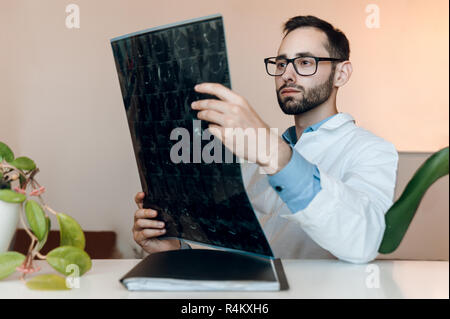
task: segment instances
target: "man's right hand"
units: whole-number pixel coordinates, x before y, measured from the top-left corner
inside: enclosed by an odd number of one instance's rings
[[[140,192],[135,195],[135,201],[139,209],[135,212],[134,219],[133,233],[134,239],[147,253],[152,253],[164,251],[180,249],[180,241],[177,239],[158,239],[157,237],[164,235],[166,231],[164,222],[156,220],[154,219],[157,215],[157,211],[152,209],[143,209],[143,200],[146,193]]]

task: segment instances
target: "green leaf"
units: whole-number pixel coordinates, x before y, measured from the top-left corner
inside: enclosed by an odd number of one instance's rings
[[[19,169],[23,170],[27,170],[30,171],[36,168],[36,165],[34,161],[27,157],[19,157],[10,162],[10,165],[12,165]]]
[[[88,254],[83,250],[79,248],[71,246],[61,246],[50,251],[47,255],[47,262],[57,271],[64,275],[67,275],[71,272],[66,272],[67,267],[72,264],[78,265],[79,269],[79,275],[81,276],[91,268],[92,264],[91,260]]]
[[[26,257],[22,254],[15,252],[7,252],[5,253],[0,254],[0,280],[7,277],[16,271],[16,268],[20,266],[24,261]]]
[[[10,148],[5,144],[1,142],[0,143],[0,162],[2,162],[4,158],[7,162],[10,162],[14,160],[14,154]]]
[[[10,203],[21,203],[25,201],[26,200],[26,196],[22,194],[18,193],[8,189],[0,189],[0,200]]]
[[[446,147],[431,155],[417,170],[406,186],[401,195],[385,214],[385,231],[378,251],[383,254],[391,253],[396,250],[402,241],[416,213],[420,203],[426,192],[433,183],[440,178],[449,174],[449,147]]]
[[[47,223],[44,212],[40,205],[36,201],[32,200],[28,200],[25,206],[25,210],[27,219],[31,229],[38,239],[39,241],[43,240],[47,231],[48,224]]]
[[[44,217],[46,218],[47,226],[46,231],[42,240],[38,242],[37,251],[40,251],[42,249],[46,242],[51,228],[51,221],[49,217],[48,216]]]
[[[34,290],[71,290],[67,287],[65,278],[62,277],[58,275],[52,274],[46,274],[42,275],[39,275],[32,278],[26,282],[27,287]]]
[[[57,216],[60,228],[60,246],[72,246],[77,247],[81,249],[85,249],[85,238],[84,233],[82,229],[76,220],[69,216],[63,213],[59,213]]]

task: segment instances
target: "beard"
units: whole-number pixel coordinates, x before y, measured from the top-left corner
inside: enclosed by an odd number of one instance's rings
[[[309,111],[313,109],[327,101],[331,95],[333,88],[334,69],[332,73],[326,82],[317,86],[307,90],[303,87],[292,84],[290,85],[282,85],[277,91],[277,98],[279,105],[281,109],[285,114],[292,115],[296,115],[304,113]],[[296,98],[293,96],[281,97],[280,91],[285,88],[293,88],[300,91],[302,94],[302,98]]]

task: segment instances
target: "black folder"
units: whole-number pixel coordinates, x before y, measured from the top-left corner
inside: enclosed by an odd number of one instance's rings
[[[271,291],[288,290],[288,285],[280,259],[269,259],[232,252],[207,249],[185,249],[154,253],[144,259],[119,281],[129,290],[142,291]]]

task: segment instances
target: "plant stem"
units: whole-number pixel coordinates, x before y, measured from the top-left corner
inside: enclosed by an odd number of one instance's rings
[[[11,165],[6,163],[0,163],[0,168],[9,168],[23,176],[25,178],[27,178],[26,174],[22,171]]]
[[[31,264],[33,259],[34,259],[33,248],[34,244],[38,241],[34,238],[33,238],[28,250],[28,255],[30,255],[30,259],[29,264]]]
[[[36,255],[39,259],[46,260],[46,256],[41,254],[38,252],[36,252]]]
[[[30,172],[29,180],[30,178],[30,180],[34,180],[34,176],[39,172],[39,168],[35,168],[34,170]]]
[[[43,207],[51,213],[55,215],[56,216],[59,214],[47,205],[44,203],[43,202]]]

